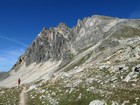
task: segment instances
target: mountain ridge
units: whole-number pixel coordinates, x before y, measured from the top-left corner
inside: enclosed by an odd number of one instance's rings
[[[36,38],[27,49],[24,54],[20,56],[17,62],[13,67],[9,73],[10,75],[5,81],[13,80],[14,81],[18,78],[22,78],[23,77],[23,84],[24,83],[25,83],[37,80],[41,78],[45,79],[51,78],[52,78],[54,74],[58,72],[63,70],[68,67],[70,71],[71,70],[75,68],[74,67],[70,68],[69,66],[73,65],[77,62],[83,58],[86,62],[89,59],[93,60],[94,58],[95,60],[96,61],[92,61],[96,63],[98,62],[109,56],[107,53],[113,54],[111,53],[119,48],[116,47],[120,46],[119,47],[127,45],[127,39],[131,38],[135,40],[134,36],[135,38],[136,36],[139,40],[140,26],[140,19],[122,19],[111,17],[95,15],[96,16],[87,17],[82,20],[79,19],[76,26],[71,28],[68,27],[65,23],[61,23],[56,27],[52,27],[48,29],[44,27],[41,32],[40,32]],[[91,56],[95,54],[97,57],[99,53],[100,54],[105,57],[101,58],[97,58],[97,62],[96,60],[96,56],[92,58]],[[35,72],[39,72],[39,68],[41,71],[39,75]],[[113,51],[111,52],[105,51],[110,49]],[[47,77],[43,77],[43,75],[49,75],[48,78]],[[28,78],[28,77],[32,79],[30,80],[24,79],[24,78]],[[29,77],[29,73],[31,75],[33,72],[33,76]],[[16,82],[13,82],[11,86],[13,86]],[[88,53],[89,57],[85,58]],[[118,48],[116,49],[112,49],[113,48]],[[34,75],[35,75],[36,76],[34,79]],[[24,76],[21,75],[25,75],[25,77]],[[81,65],[80,63],[79,66]]]

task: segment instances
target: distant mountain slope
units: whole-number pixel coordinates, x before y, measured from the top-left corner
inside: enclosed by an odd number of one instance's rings
[[[8,72],[0,72],[0,81],[4,79],[7,79],[5,78],[9,76]]]

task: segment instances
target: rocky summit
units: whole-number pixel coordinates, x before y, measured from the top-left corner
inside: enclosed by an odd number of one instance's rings
[[[0,86],[13,87],[17,85],[16,80],[21,77],[22,84],[28,84],[28,89],[26,93],[29,99],[30,100],[26,103],[30,105],[33,103],[36,105],[126,105],[124,104],[133,105],[140,105],[140,19],[122,19],[111,17],[95,15],[91,17],[87,17],[82,20],[78,20],[77,24],[74,28],[69,28],[65,23],[61,23],[56,27],[47,28],[43,28],[36,38],[27,49],[24,54],[20,56],[17,62],[9,72],[9,76],[7,78],[0,82]]]

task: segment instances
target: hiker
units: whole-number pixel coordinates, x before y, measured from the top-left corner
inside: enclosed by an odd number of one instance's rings
[[[21,81],[19,77],[18,82],[18,86],[19,86]]]

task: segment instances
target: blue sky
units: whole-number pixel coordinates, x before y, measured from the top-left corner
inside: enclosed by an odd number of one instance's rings
[[[48,28],[57,26],[60,22],[64,22],[70,27],[74,26],[77,24],[77,20],[86,17],[94,15],[104,15],[122,18],[140,18],[140,0],[0,0],[0,71],[8,71],[15,63],[20,55],[23,54],[27,47],[33,41],[44,26]]]

